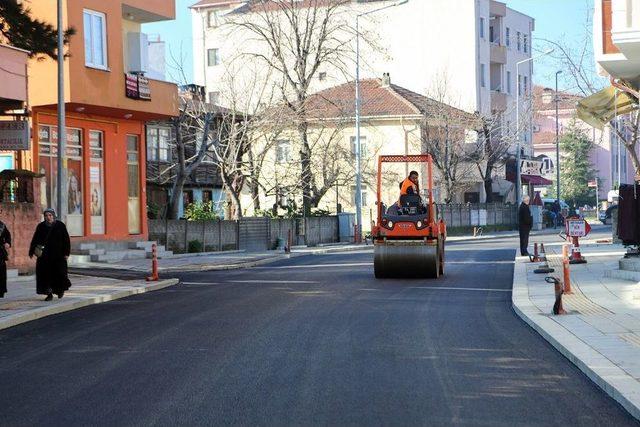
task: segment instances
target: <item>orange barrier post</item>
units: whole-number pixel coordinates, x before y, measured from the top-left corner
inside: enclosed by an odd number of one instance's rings
[[[152,245],[152,271],[151,275],[146,278],[147,281],[159,281],[158,266],[157,250],[157,246],[154,242]]]
[[[554,285],[555,301],[553,306],[552,313],[555,315],[561,315],[566,314],[566,310],[564,310],[562,302],[562,296],[564,292],[563,285],[560,279],[552,276],[549,276],[544,279],[549,283],[555,284]]]
[[[572,293],[571,287],[570,276],[569,257],[570,245],[566,244],[567,245],[563,245],[563,260],[562,258],[563,269],[564,293],[568,294]]]
[[[538,242],[534,243],[534,254],[532,260],[531,258],[531,262],[538,262],[540,261],[538,249]]]

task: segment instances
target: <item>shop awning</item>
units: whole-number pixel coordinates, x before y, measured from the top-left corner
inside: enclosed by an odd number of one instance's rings
[[[541,176],[536,175],[532,175],[522,174],[521,177],[521,181],[523,184],[540,185],[550,185],[554,182]]]
[[[610,86],[583,99],[577,103],[577,115],[583,121],[596,128],[601,129],[614,118],[616,114],[621,115],[632,111],[638,108],[638,100],[627,93]]]

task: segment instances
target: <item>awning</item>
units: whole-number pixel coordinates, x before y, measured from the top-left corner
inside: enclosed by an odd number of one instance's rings
[[[522,174],[521,177],[521,181],[523,184],[540,185],[550,185],[554,182],[541,176],[536,175],[532,175]]]
[[[632,111],[638,108],[638,100],[627,93],[610,86],[583,99],[577,103],[577,115],[583,121],[596,128],[601,129],[614,118],[616,114],[621,115]]]

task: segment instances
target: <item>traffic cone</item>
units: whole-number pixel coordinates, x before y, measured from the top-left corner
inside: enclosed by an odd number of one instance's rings
[[[578,237],[573,236],[575,237],[572,237],[572,242],[573,244],[571,256],[569,258],[569,263],[572,264],[580,264],[587,263],[587,260],[581,254]]]
[[[540,263],[537,269],[534,270],[534,273],[539,274],[544,274],[552,272],[554,272],[554,269],[549,267],[549,266],[544,248],[544,244],[541,243],[540,248]]]

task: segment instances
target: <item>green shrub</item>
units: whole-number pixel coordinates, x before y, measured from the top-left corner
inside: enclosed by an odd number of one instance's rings
[[[202,243],[198,240],[192,240],[188,242],[188,252],[191,253],[195,253],[202,252]]]
[[[212,220],[218,219],[219,215],[216,209],[211,201],[206,202],[195,202],[190,204],[186,206],[184,216],[187,220],[191,221]]]

